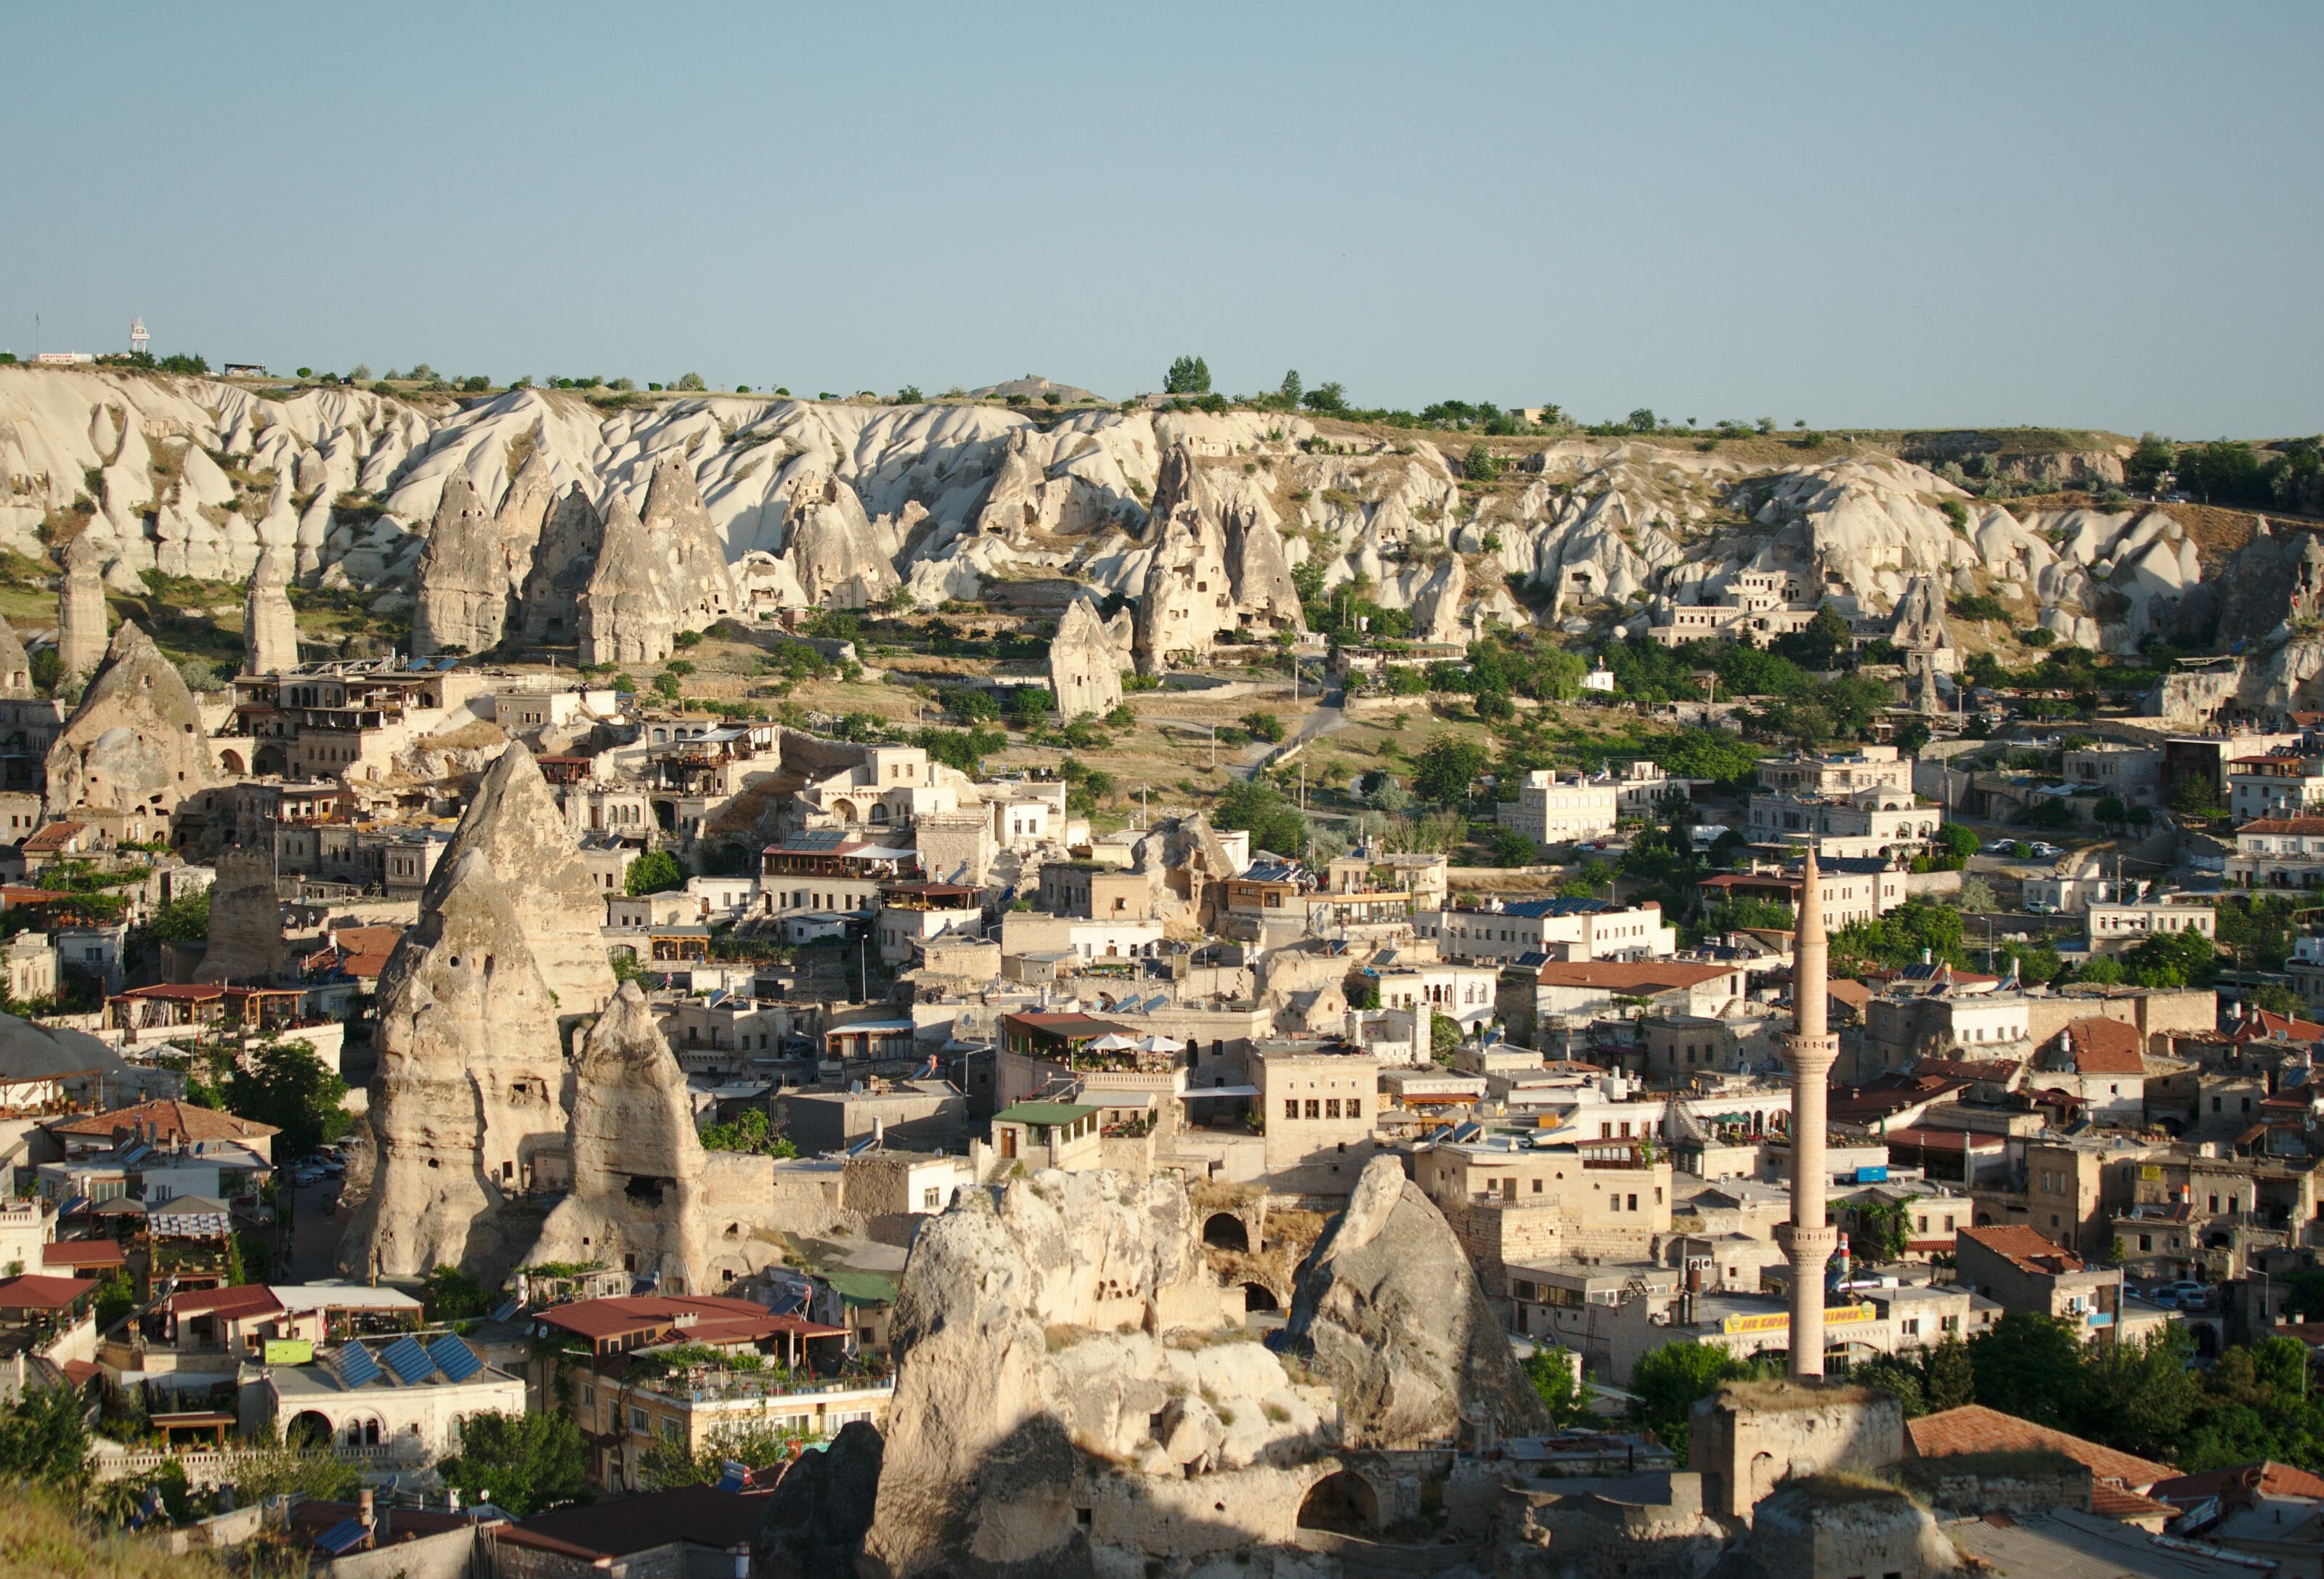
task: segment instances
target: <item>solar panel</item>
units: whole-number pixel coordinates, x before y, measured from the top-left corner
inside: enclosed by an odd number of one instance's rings
[[[427,1352],[449,1381],[464,1381],[483,1369],[483,1362],[467,1344],[456,1336],[447,1334],[435,1340],[427,1346]]]
[[[382,1371],[368,1351],[361,1344],[350,1343],[341,1348],[337,1357],[337,1368],[341,1382],[350,1390],[359,1388],[380,1378]]]
[[[335,1557],[343,1556],[361,1545],[371,1533],[359,1519],[351,1518],[333,1526],[314,1538],[314,1546]]]
[[[378,1357],[405,1385],[416,1385],[429,1379],[435,1370],[435,1363],[415,1338],[406,1334],[394,1341]]]

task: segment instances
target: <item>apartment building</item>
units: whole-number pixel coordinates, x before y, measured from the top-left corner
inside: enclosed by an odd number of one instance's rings
[[[1415,916],[1417,935],[1434,939],[1443,958],[1464,962],[1515,963],[1530,955],[1554,960],[1638,960],[1670,957],[1676,952],[1676,928],[1665,924],[1657,901],[1630,908],[1596,899],[1561,898],[1499,904],[1496,909],[1430,911]]]
[[[2207,938],[2216,937],[2216,910],[2212,905],[2190,896],[2169,894],[2127,903],[2094,901],[2086,911],[2087,938],[2093,953],[2121,953],[2153,936],[2191,931]]]
[[[1496,815],[1499,826],[1523,834],[1543,847],[1609,836],[1614,832],[1620,814],[1621,789],[1610,779],[1591,779],[1578,774],[1563,778],[1547,770],[1529,771],[1518,786],[1517,800],[1498,806]]]

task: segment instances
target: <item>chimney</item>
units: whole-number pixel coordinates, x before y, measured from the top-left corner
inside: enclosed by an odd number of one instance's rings
[[[359,1491],[357,1519],[367,1531],[374,1530],[376,1523],[374,1492],[372,1488],[364,1487]]]

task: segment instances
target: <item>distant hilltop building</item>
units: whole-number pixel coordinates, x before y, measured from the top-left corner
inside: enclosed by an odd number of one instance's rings
[[[74,365],[93,364],[96,360],[94,354],[76,351],[62,352],[42,352],[33,358],[37,365]]]

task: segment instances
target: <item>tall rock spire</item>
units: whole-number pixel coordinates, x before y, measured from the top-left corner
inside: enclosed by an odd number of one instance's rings
[[[1837,1245],[1837,1231],[1827,1223],[1826,1188],[1827,1084],[1837,1056],[1837,1039],[1828,1034],[1828,948],[1815,851],[1812,843],[1806,854],[1795,931],[1794,1001],[1795,1031],[1790,1040],[1788,1059],[1793,1077],[1791,1221],[1779,1231],[1791,1269],[1790,1371],[1794,1377],[1820,1380],[1823,1376],[1825,1270]]]
[[[61,558],[64,572],[60,587],[57,646],[65,674],[87,677],[92,674],[107,655],[108,619],[102,575],[102,558],[96,543],[86,531],[67,543]]]
[[[287,596],[289,575],[283,549],[272,543],[263,548],[248,586],[244,614],[245,675],[286,674],[299,666],[296,613]]]

